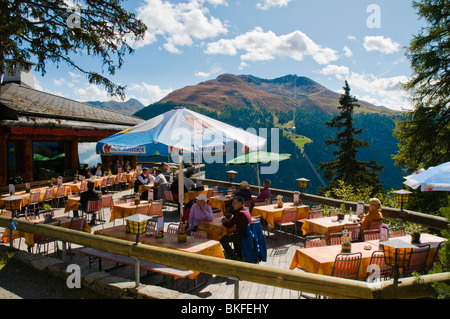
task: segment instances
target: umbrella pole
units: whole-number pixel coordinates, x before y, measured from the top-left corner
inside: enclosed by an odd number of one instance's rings
[[[259,166],[260,165],[256,164],[256,172],[257,176],[258,188],[258,194],[260,194],[260,183],[259,170]]]
[[[183,164],[182,157],[183,156],[179,155],[179,160],[178,179],[178,185],[179,191],[178,189],[179,197],[178,195],[179,201],[179,205],[180,221],[183,215],[184,191],[184,183]]]

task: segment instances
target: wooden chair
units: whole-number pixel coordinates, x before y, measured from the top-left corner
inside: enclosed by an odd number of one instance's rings
[[[223,211],[219,210],[220,211],[213,211],[213,218],[220,218],[224,216]]]
[[[420,273],[424,273],[426,265],[427,258],[430,250],[430,245],[428,244],[423,244],[412,250],[410,259],[408,267],[404,268],[403,275],[405,277],[410,276],[414,271]]]
[[[44,246],[44,251],[45,255],[48,255],[49,251],[50,245],[52,242],[54,245],[54,253],[58,253],[59,250],[57,242],[57,239],[52,238],[44,236],[36,236],[35,239],[35,253],[39,255],[41,247]],[[46,224],[46,225],[59,226],[60,226],[60,221],[58,220],[59,221],[54,221]]]
[[[346,230],[350,232],[351,232],[351,241],[354,242],[359,241],[361,225],[357,223],[355,224],[348,224],[344,225],[343,230],[343,231]]]
[[[371,230],[375,229],[378,230],[381,228],[382,222],[383,221],[373,221],[375,222],[371,222],[369,225],[368,229]]]
[[[39,205],[40,191],[38,190],[34,190],[36,191],[31,191],[30,194],[29,201],[27,205],[28,213],[29,217],[31,215],[38,216],[39,214],[39,209],[40,203]]]
[[[164,200],[163,202],[165,206],[168,205],[172,206],[176,205],[178,208],[178,202],[174,200],[172,193],[170,190],[164,189]]]
[[[51,205],[53,202],[54,188],[52,187],[46,188],[43,200],[41,203],[41,209],[43,209],[43,205],[49,203]]]
[[[371,229],[363,231],[363,241],[376,240],[378,240],[380,237],[380,233],[379,229]]]
[[[309,219],[322,218],[324,217],[323,214],[322,210],[313,210],[309,212]]]
[[[95,214],[97,214],[100,216],[102,209],[102,199],[100,198],[101,199],[92,200],[88,200],[87,207],[84,212],[83,215],[86,220],[88,215],[91,215],[91,219],[90,222],[92,225],[95,221],[96,220],[100,222],[104,222],[104,221],[98,218],[94,220],[92,216]]]
[[[280,233],[280,237],[282,240],[282,227],[285,227],[294,226],[294,234],[296,237],[297,233],[296,227],[297,215],[297,208],[285,208],[283,211],[281,220],[279,222],[275,220],[275,224],[279,226]]]
[[[370,267],[370,265],[374,265],[378,266],[380,279],[382,278],[385,279],[390,279],[393,275],[393,270],[391,266],[386,264],[385,262],[384,251],[374,251],[372,254],[369,264]],[[376,268],[372,266],[367,269],[366,277],[370,276]]]
[[[103,177],[102,182],[100,186],[100,190],[103,194],[104,193],[107,191],[108,177]]]
[[[148,214],[150,216],[154,216],[158,215],[162,217],[163,217],[163,200],[152,201]]]
[[[175,236],[178,232],[179,226],[179,224],[174,223],[170,223],[167,228],[167,231],[165,231],[169,234],[175,234]]]
[[[208,234],[207,230],[201,229],[197,229],[197,231],[193,232],[191,232],[191,235],[194,237],[199,238],[206,239],[208,238]]]
[[[142,205],[137,205],[136,207],[135,214],[149,215],[148,214],[149,210],[149,206],[148,204],[144,204]]]
[[[307,236],[305,239],[305,248],[315,247],[319,247],[326,246],[327,244],[325,239],[323,235],[319,235],[315,236]]]
[[[341,253],[336,256],[332,271],[332,276],[337,277],[349,279],[358,279],[359,268],[361,263],[362,255],[359,251],[356,253]]]
[[[69,229],[79,231],[84,231],[86,223],[86,220],[82,218],[74,217],[70,220]],[[68,246],[68,253],[69,255],[73,255],[73,253],[71,251],[71,244],[69,241]]]
[[[63,201],[63,205],[65,205],[65,187],[63,186],[58,186],[57,189],[56,194],[54,198],[54,203],[55,207],[61,207],[60,204],[61,199]]]
[[[403,227],[401,226],[397,226],[399,227],[394,227],[389,229],[389,238],[392,238],[405,236],[405,232]]]
[[[339,233],[331,233],[329,236],[329,245],[340,245],[342,244],[342,240],[343,234],[342,232],[337,232]]]
[[[106,215],[105,214],[105,209],[109,209],[111,212],[111,208],[113,201],[112,195],[108,195],[110,196],[102,196],[102,219],[104,220]]]
[[[87,189],[87,181],[85,180],[83,181],[81,181],[79,192],[79,195],[81,195],[81,193],[87,191],[88,187]]]

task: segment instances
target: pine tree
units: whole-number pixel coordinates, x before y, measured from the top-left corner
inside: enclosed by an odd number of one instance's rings
[[[326,146],[333,145],[339,148],[332,153],[336,156],[336,160],[323,163],[320,163],[319,170],[324,170],[324,176],[331,184],[320,192],[324,192],[337,186],[338,181],[342,180],[355,187],[365,187],[372,186],[375,193],[382,191],[382,185],[379,176],[379,171],[382,172],[383,166],[378,164],[374,161],[361,161],[356,159],[357,152],[360,147],[368,147],[370,143],[354,137],[362,132],[362,128],[356,129],[353,122],[353,111],[360,106],[357,99],[350,95],[350,88],[346,80],[345,82],[344,91],[339,100],[340,105],[338,108],[341,112],[330,121],[325,123],[326,126],[337,128],[336,139],[329,139],[325,141]]]

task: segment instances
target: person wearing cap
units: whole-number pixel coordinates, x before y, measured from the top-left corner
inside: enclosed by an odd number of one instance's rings
[[[245,201],[251,200],[252,198],[252,194],[249,188],[249,185],[247,181],[242,181],[240,185],[240,190],[234,194],[235,197],[238,196],[242,197],[244,200]]]
[[[197,231],[198,225],[203,221],[213,221],[213,215],[211,206],[207,204],[207,198],[203,193],[195,198],[196,199],[196,203],[192,205],[189,215],[189,223],[188,232],[193,232]]]

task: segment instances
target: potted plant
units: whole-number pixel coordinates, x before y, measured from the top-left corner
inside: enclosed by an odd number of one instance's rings
[[[139,205],[140,203],[140,194],[139,192],[135,194],[135,202],[134,200],[135,205]]]
[[[178,242],[186,242],[187,240],[187,232],[186,234],[187,226],[186,221],[181,221],[179,225],[178,234],[177,232]]]
[[[411,227],[411,233],[410,231],[411,239],[411,243],[420,243],[420,241],[421,229],[419,225],[415,224],[414,223]]]
[[[79,173],[77,170],[75,174],[74,173],[74,178],[73,182],[76,183],[78,182],[79,174]]]
[[[350,253],[351,251],[351,232],[347,231],[349,230],[344,230],[343,233],[341,247],[342,252],[345,253]]]
[[[53,216],[52,209],[51,205],[47,204],[44,204],[43,207],[45,212],[44,215],[44,221],[45,223],[50,222],[53,220]]]
[[[280,208],[284,207],[283,206],[283,200],[282,202],[283,196],[281,195],[277,195],[277,206]]]

